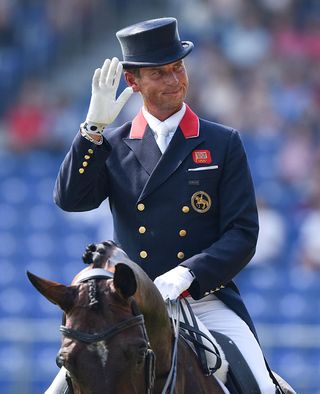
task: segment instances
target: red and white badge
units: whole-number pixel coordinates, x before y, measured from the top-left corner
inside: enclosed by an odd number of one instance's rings
[[[211,152],[208,150],[194,150],[192,153],[192,155],[194,163],[199,164],[208,164],[212,163],[212,161]]]

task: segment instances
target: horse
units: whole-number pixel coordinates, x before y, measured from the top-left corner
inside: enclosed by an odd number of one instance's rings
[[[168,312],[167,306],[155,285],[142,268],[130,260],[124,251],[109,241],[89,245],[83,255],[83,260],[90,265],[77,274],[71,284],[67,286],[50,280],[41,278],[27,271],[28,279],[42,295],[62,309],[64,313],[64,323],[60,328],[62,335],[62,344],[57,356],[58,364],[66,369],[71,380],[74,394],[100,394],[105,393],[120,394],[164,394],[168,392],[178,394],[223,394],[224,390],[215,377],[205,375],[193,350],[187,342],[176,333],[176,328]]]

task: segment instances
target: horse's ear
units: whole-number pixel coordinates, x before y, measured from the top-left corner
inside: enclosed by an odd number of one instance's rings
[[[137,289],[137,283],[134,272],[129,266],[123,263],[118,263],[115,267],[115,271],[113,279],[113,282],[116,289],[117,290],[126,298],[130,297],[130,296],[134,295]]]
[[[70,286],[66,286],[57,282],[56,282],[41,278],[27,271],[27,275],[30,281],[37,290],[45,297],[51,302],[58,305],[62,310],[67,311],[70,309],[74,302],[75,296],[75,291],[74,287]]]

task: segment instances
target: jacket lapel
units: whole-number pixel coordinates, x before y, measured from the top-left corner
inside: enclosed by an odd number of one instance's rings
[[[203,141],[203,137],[192,138],[186,139],[180,127],[178,127],[166,151],[161,157],[159,161],[155,167],[140,196],[138,200],[139,201],[143,199],[152,192],[163,183],[178,169],[181,164],[185,159],[192,151],[196,147]]]
[[[142,139],[138,138],[137,139],[125,138],[124,141],[130,149],[134,152],[136,157],[140,163],[150,176],[158,162],[161,157],[161,152],[157,144],[153,135],[152,131],[148,125],[147,125]]]
[[[156,142],[154,136],[143,115],[142,111],[139,112],[132,122],[129,138],[123,140],[134,153],[138,161],[150,176],[142,191],[138,201],[143,199],[168,179],[178,168],[185,159],[204,139],[200,134],[200,126],[198,116],[187,106],[185,114],[168,147],[163,156]]]

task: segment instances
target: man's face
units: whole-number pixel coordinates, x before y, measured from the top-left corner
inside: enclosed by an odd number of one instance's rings
[[[138,76],[131,73],[126,73],[126,78],[129,85],[132,86],[135,92],[140,92],[144,100],[144,104],[148,111],[160,120],[164,120],[180,109],[187,93],[188,87],[188,77],[182,60],[162,66],[141,68]]]

